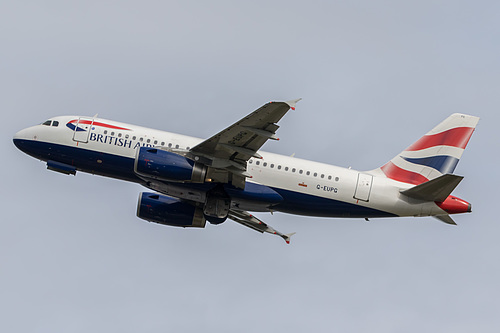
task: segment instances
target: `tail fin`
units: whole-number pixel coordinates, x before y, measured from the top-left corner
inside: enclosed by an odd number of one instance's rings
[[[450,116],[417,141],[380,168],[379,169],[389,178],[398,181],[417,185],[439,177],[444,174],[448,174],[452,173],[457,165],[480,118],[474,116],[456,113]]]

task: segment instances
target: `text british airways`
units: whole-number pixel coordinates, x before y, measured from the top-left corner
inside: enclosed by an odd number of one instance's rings
[[[134,144],[134,141],[123,138],[116,137],[105,135],[94,133],[90,133],[90,137],[89,140],[105,144],[114,145],[119,147],[123,147],[136,149],[138,147],[143,147],[141,146],[149,147],[153,147],[153,145],[144,143],[136,142]]]

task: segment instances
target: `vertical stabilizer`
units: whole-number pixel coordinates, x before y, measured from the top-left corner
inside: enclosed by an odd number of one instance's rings
[[[417,185],[439,177],[445,174],[451,174],[455,169],[480,118],[474,116],[456,113],[450,116],[417,141],[380,168],[385,176],[394,180],[406,183]]]

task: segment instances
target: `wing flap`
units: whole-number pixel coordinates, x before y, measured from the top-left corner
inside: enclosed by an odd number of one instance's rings
[[[230,159],[234,153],[218,149],[218,145],[223,144],[246,149],[255,152],[273,135],[279,127],[275,124],[285,115],[290,108],[289,104],[285,102],[271,102],[264,105],[252,113],[215,135],[199,144],[191,149],[191,153],[199,153],[216,157]],[[246,160],[250,159],[247,152],[244,153],[236,152],[245,156],[241,159]]]
[[[279,127],[276,123],[287,113],[290,108],[295,109],[295,105],[300,99],[284,102],[271,102],[264,105],[250,114],[213,136],[190,149],[189,155],[196,161],[200,161],[212,168],[219,169],[223,169],[226,173],[235,174],[239,177],[243,176],[247,177],[251,176],[246,172],[246,163],[251,157],[262,158],[257,152],[263,145],[269,139],[277,140],[275,133]],[[225,179],[231,179],[228,175]]]

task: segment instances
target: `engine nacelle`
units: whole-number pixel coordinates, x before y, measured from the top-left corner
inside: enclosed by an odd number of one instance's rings
[[[168,181],[182,182],[204,183],[207,167],[203,164],[199,163],[180,155],[167,151],[159,149],[146,147],[140,147],[137,153],[134,167],[134,171],[139,175],[151,178]]]
[[[152,222],[173,226],[182,227],[192,227],[205,228],[206,221],[202,209],[174,198],[153,193],[141,193],[139,198],[137,210],[137,216],[142,219]]]

